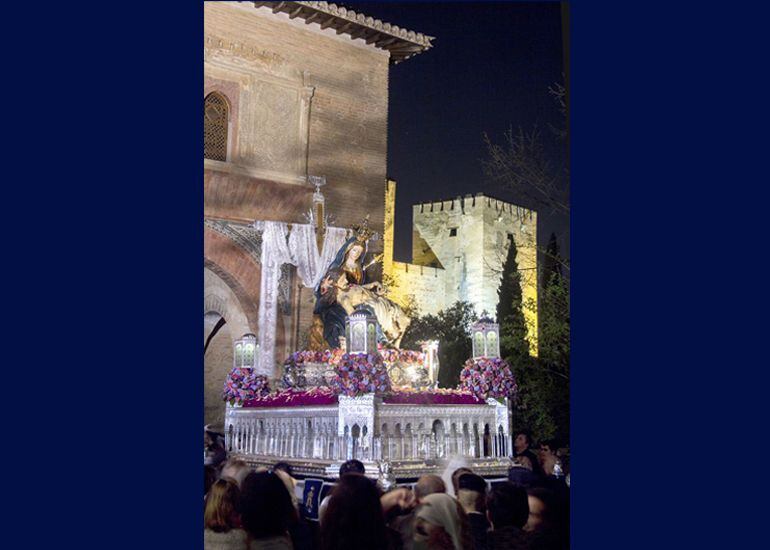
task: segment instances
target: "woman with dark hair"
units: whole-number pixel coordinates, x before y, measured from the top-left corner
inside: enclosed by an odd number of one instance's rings
[[[246,533],[239,527],[240,521],[237,510],[239,498],[239,490],[237,485],[232,479],[220,479],[213,484],[207,496],[204,514],[204,550],[242,550],[246,548]]]
[[[242,483],[240,504],[241,522],[249,537],[249,550],[292,550],[292,545],[288,530],[297,520],[296,511],[293,505],[289,494],[283,482],[276,474],[269,472],[249,473]]]
[[[334,488],[321,524],[321,550],[395,550],[401,547],[398,534],[386,528],[379,492],[374,482],[361,474],[343,474]]]

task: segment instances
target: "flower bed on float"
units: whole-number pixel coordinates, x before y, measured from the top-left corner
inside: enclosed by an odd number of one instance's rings
[[[240,404],[257,397],[264,397],[270,393],[270,388],[268,378],[264,375],[254,373],[252,368],[233,368],[228,375],[225,381],[223,391],[223,400],[230,403],[231,405]]]
[[[331,387],[337,394],[354,397],[369,393],[380,395],[390,392],[391,388],[391,383],[382,358],[379,354],[349,354],[345,353],[336,368],[336,375],[331,382]]]
[[[294,352],[285,362],[285,366],[293,370],[294,377],[301,376],[306,363],[325,363],[334,366],[335,375],[331,382],[331,387],[299,388],[289,384],[288,389],[270,392],[267,376],[254,374],[249,368],[236,368],[231,370],[225,383],[223,399],[233,405],[241,405],[245,408],[335,405],[340,394],[352,397],[373,393],[383,398],[383,404],[414,405],[484,405],[487,398],[512,397],[518,389],[508,363],[499,358],[480,358],[467,360],[460,374],[460,384],[457,389],[430,389],[418,390],[408,386],[393,386],[388,375],[387,365],[394,362],[418,363],[424,360],[424,354],[409,350],[381,349],[379,355],[347,354],[341,350],[309,351]]]
[[[470,359],[466,361],[460,374],[460,382],[459,387],[483,399],[512,397],[517,392],[517,386],[512,372],[508,363],[500,358],[493,358],[482,357],[474,359]]]

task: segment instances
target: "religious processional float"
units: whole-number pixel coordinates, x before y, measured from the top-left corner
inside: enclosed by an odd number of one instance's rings
[[[381,282],[367,282],[365,258],[369,239],[376,238],[366,220],[348,231],[325,228],[326,241],[315,243],[313,232],[298,225],[289,236],[285,228],[263,221],[263,283],[266,306],[260,303],[260,338],[249,333],[234,343],[234,366],[224,386],[226,447],[230,454],[255,466],[287,461],[298,475],[335,478],[342,462],[353,458],[363,462],[370,477],[385,475],[403,480],[443,471],[450,460],[460,458],[481,475],[505,475],[512,464],[508,401],[517,389],[510,367],[499,356],[499,327],[487,318],[472,326],[473,357],[465,362],[457,389],[438,388],[438,343],[434,340],[421,343],[421,351],[399,349],[410,319],[397,304],[389,300]],[[308,339],[315,349],[296,351],[286,358],[280,375],[271,379],[259,365],[273,363],[275,317],[263,310],[269,308],[270,275],[276,253],[288,261],[303,256],[296,251],[304,251],[305,261],[293,262],[306,286],[315,285],[315,322]],[[329,236],[341,243],[331,259]]]

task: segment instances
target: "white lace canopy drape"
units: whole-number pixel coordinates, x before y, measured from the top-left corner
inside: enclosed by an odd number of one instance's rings
[[[274,358],[278,287],[281,265],[286,264],[296,265],[298,276],[306,288],[315,288],[338,251],[344,243],[347,229],[332,227],[327,228],[323,242],[323,248],[319,255],[314,227],[307,224],[294,224],[290,232],[287,223],[266,221],[256,223],[255,228],[263,230],[261,256],[262,272],[258,315],[260,356],[259,369],[262,374],[272,377],[275,362]]]

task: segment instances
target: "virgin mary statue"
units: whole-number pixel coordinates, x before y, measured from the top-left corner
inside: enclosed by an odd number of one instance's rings
[[[314,292],[316,299],[314,314],[318,315],[323,326],[323,338],[330,348],[336,348],[340,347],[339,337],[344,335],[346,312],[336,300],[338,280],[342,273],[346,277],[348,284],[361,285],[366,284],[366,274],[363,265],[363,259],[366,254],[368,234],[359,232],[345,242],[330,265],[325,275]],[[318,336],[311,335],[311,340],[316,340],[314,347],[323,347],[323,342],[317,342]],[[313,328],[317,331],[321,327]]]

